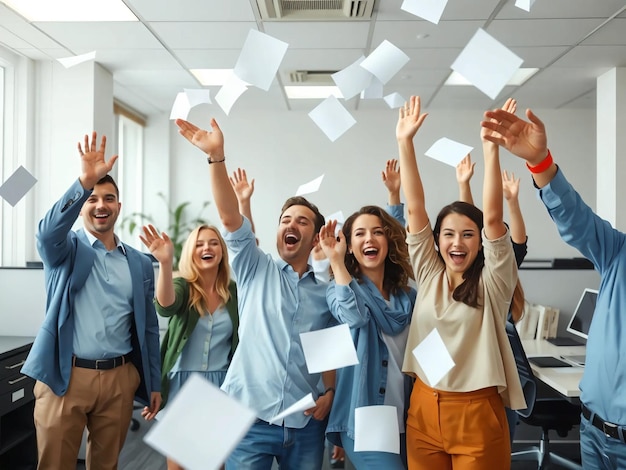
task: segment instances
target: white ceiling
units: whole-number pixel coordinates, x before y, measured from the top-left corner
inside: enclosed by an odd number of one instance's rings
[[[28,22],[0,2],[0,43],[18,53],[36,60],[50,60],[97,51],[97,61],[114,75],[116,98],[146,115],[169,111],[179,90],[201,87],[188,70],[194,68],[233,68],[250,29],[256,29],[290,44],[272,87],[267,92],[252,88],[241,97],[235,107],[269,110],[311,110],[320,100],[288,100],[281,87],[290,84],[289,73],[294,70],[340,70],[373,50],[385,39],[402,49],[410,58],[409,62],[385,87],[385,94],[397,92],[406,97],[418,93],[428,108],[487,108],[495,106],[509,96],[516,97],[523,107],[546,108],[594,108],[596,77],[614,67],[626,67],[626,0],[536,0],[530,13],[515,7],[515,0],[449,0],[439,24],[435,25],[401,10],[402,0],[375,0],[373,17],[366,21],[262,21],[255,0],[123,0],[141,22]],[[524,60],[523,67],[538,67],[541,71],[521,87],[506,87],[495,102],[474,87],[443,87],[452,63],[478,28],[483,28]],[[387,106],[383,100],[361,100],[357,97],[345,103],[348,109],[381,109]],[[220,88],[211,86],[213,95]]]

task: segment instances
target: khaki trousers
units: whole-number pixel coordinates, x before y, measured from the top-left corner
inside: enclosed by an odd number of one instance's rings
[[[429,387],[417,379],[412,391],[406,429],[408,468],[412,470],[505,470],[510,469],[510,441],[505,409],[496,387],[491,387],[470,392],[450,392],[440,391]]]
[[[132,363],[127,363],[116,368],[108,370],[96,370],[73,367],[67,393],[63,396],[56,396],[45,383],[37,381],[34,390],[35,400],[34,418],[36,429],[39,461],[38,470],[75,470],[79,450],[85,425],[89,432],[87,444],[86,465],[87,470],[116,470],[119,454],[124,444],[132,416],[134,396],[140,382],[139,374]]]

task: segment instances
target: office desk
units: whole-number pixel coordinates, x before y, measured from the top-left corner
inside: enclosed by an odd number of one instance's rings
[[[584,368],[580,366],[552,368],[542,368],[530,362],[535,377],[566,397],[576,399],[580,396],[579,383],[583,375]],[[558,358],[562,355],[580,355],[585,354],[586,346],[556,346],[545,340],[536,340],[521,340],[527,357],[542,356],[552,356]]]

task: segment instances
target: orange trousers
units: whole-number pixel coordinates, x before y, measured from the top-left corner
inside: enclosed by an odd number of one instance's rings
[[[510,469],[511,452],[507,419],[504,406],[495,386],[470,392],[449,392],[437,390],[429,387],[417,379],[412,390],[406,428],[408,470],[506,470]]]
[[[34,418],[37,435],[39,470],[75,470],[77,458],[85,425],[89,431],[87,444],[86,465],[87,470],[112,470],[117,469],[118,456],[124,444],[132,416],[134,395],[141,379],[134,365],[130,363],[108,370],[95,370],[73,367],[67,392],[64,396],[58,396],[44,383],[37,381],[34,388],[35,400]]]

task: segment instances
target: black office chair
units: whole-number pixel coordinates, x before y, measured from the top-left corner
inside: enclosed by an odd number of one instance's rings
[[[542,435],[538,446],[533,447],[512,453],[512,461],[536,461],[538,465],[538,470],[543,470],[553,463],[568,469],[582,469],[581,465],[556,454],[550,450],[549,431],[554,429],[560,437],[566,437],[568,433],[575,426],[580,424],[580,416],[581,410],[579,405],[575,405],[565,399],[557,397],[543,398],[537,398],[538,384],[527,358],[515,326],[508,321],[505,328],[514,354],[518,371],[526,400],[527,408],[523,410],[517,410],[520,420],[528,425],[541,427]]]

